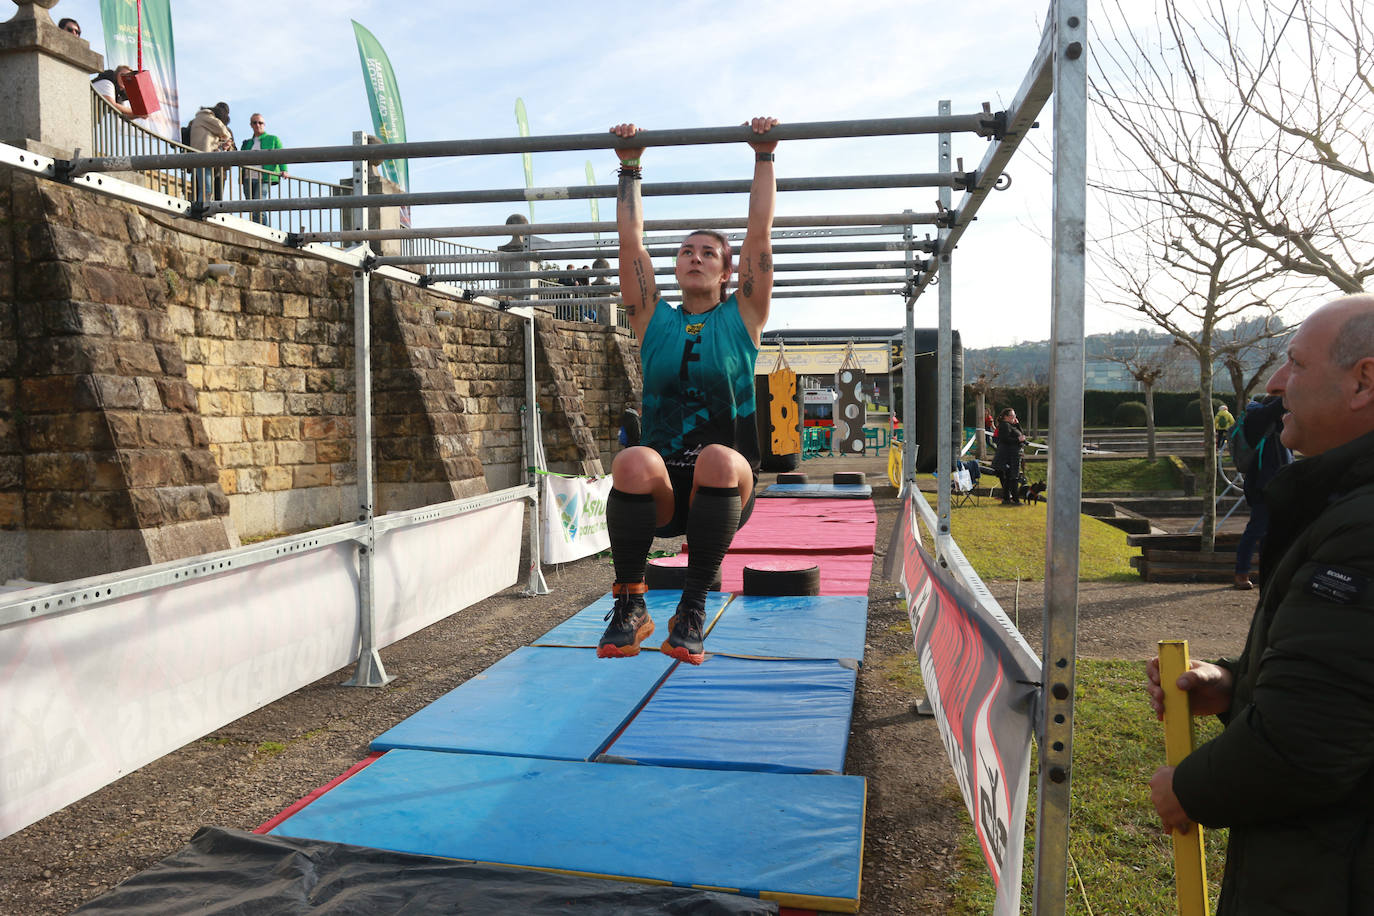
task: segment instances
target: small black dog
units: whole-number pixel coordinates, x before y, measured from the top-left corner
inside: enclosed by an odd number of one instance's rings
[[[1019,500],[1024,504],[1044,501],[1043,494],[1047,487],[1046,483],[1042,481],[1038,481],[1029,485],[1023,484],[1017,488],[1017,495]]]

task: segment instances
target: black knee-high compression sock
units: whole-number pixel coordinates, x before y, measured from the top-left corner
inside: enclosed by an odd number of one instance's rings
[[[687,524],[688,566],[684,581],[683,602],[696,607],[703,607],[709,586],[716,575],[738,527],[741,513],[741,501],[737,488],[703,487],[698,488],[691,505]]]
[[[656,527],[656,506],[652,494],[631,494],[612,488],[607,501],[606,515],[616,581],[632,583],[644,581],[648,553],[652,546]]]

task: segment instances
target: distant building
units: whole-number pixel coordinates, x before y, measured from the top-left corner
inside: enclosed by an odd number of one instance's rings
[[[1141,385],[1122,364],[1100,359],[1088,359],[1085,366],[1085,389],[1090,390],[1115,391],[1141,391]]]

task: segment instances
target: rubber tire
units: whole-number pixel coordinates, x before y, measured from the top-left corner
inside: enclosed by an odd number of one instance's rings
[[[776,482],[779,484],[805,484],[809,481],[807,474],[803,472],[786,472],[778,474]]]
[[[800,454],[795,453],[788,455],[768,455],[761,460],[761,470],[772,472],[787,472],[794,471],[800,466],[801,458]]]
[[[832,482],[835,485],[862,485],[866,483],[865,473],[861,471],[839,471],[833,473]]]
[[[653,590],[682,591],[685,584],[686,566],[657,565],[654,558],[647,563],[645,581],[648,589]],[[721,591],[722,580],[719,571],[707,590],[717,592]]]
[[[817,596],[819,592],[819,565],[814,565],[803,568],[782,570],[760,569],[745,565],[743,572],[743,594],[748,595],[773,596]]]

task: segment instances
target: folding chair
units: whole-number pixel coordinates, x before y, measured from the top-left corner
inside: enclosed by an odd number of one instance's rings
[[[975,507],[979,505],[976,482],[973,478],[973,471],[969,465],[976,469],[976,462],[956,462],[956,469],[951,476],[951,486],[952,508],[959,508],[966,505],[971,505]]]

